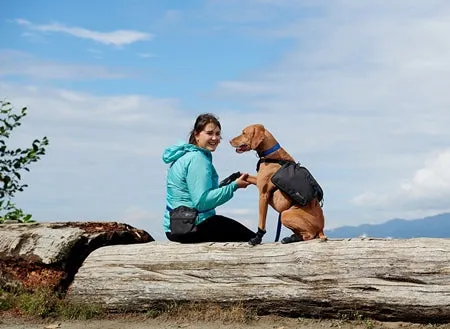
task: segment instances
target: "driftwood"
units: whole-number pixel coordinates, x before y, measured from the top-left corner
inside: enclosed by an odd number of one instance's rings
[[[88,256],[76,275],[66,297],[70,300],[101,304],[105,309],[113,312],[140,311],[161,307],[169,302],[211,302],[227,305],[238,302],[245,307],[252,308],[259,314],[272,314],[329,318],[348,316],[362,316],[381,320],[431,323],[450,322],[450,239],[436,239],[424,238],[399,240],[363,239],[331,240],[322,243],[317,240],[291,244],[267,243],[253,247],[243,243],[208,243],[185,245],[166,242],[154,242],[133,245],[104,247],[96,250]]]
[[[139,243],[155,240],[145,231],[136,229],[128,225],[114,222],[63,222],[59,223],[2,224],[0,224],[0,288],[20,287],[28,289],[47,288],[64,292],[72,281],[75,274],[87,256],[94,250],[103,246],[111,245]]]

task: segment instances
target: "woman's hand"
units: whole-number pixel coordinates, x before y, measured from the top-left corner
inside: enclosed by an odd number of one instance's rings
[[[249,175],[248,173],[243,173],[237,180],[236,178],[236,183],[239,189],[240,188],[246,188],[251,183],[247,182],[247,179]]]

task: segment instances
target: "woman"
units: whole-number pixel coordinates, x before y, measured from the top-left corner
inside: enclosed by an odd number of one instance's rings
[[[194,127],[190,134],[189,143],[175,145],[166,149],[163,154],[163,161],[170,165],[167,176],[167,183],[166,210],[164,216],[164,229],[169,240],[184,243],[211,242],[233,242],[248,241],[255,237],[255,233],[233,219],[224,216],[216,215],[215,208],[230,200],[237,188],[246,188],[249,184],[246,180],[248,174],[243,174],[238,178],[227,185],[219,187],[218,180],[218,175],[212,163],[212,154],[220,143],[221,137],[221,126],[219,121],[213,114],[207,113],[198,116],[195,122]],[[196,209],[199,213],[195,221],[195,231],[185,234],[172,234],[170,227],[170,211],[180,206],[185,206]]]

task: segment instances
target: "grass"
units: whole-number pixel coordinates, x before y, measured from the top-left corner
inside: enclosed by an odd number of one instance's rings
[[[108,314],[99,306],[91,303],[81,303],[66,300],[53,291],[42,289],[31,292],[22,290],[8,291],[0,289],[0,312],[9,311],[32,317],[44,318],[55,318],[63,320],[85,320],[89,319],[107,317]],[[188,321],[194,319],[201,321],[220,321],[224,323],[247,323],[257,318],[256,314],[239,303],[225,306],[214,303],[202,302],[191,302],[179,303],[173,302],[171,303],[164,303],[157,307],[148,310],[144,316],[148,318],[155,318],[160,317],[166,319],[176,319],[182,321]]]
[[[0,311],[16,311],[21,314],[36,317],[45,318],[54,317],[66,320],[73,320],[78,319],[83,320],[98,317],[104,314],[102,308],[96,305],[71,302],[69,302],[63,299],[56,293],[52,291],[43,289],[31,292],[22,290],[6,291],[0,289]]]
[[[38,290],[31,292],[20,290],[8,291],[0,289],[0,320],[5,312],[10,311],[12,315],[26,316],[43,319],[80,320],[114,318],[124,318],[135,316],[139,318],[157,318],[163,320],[189,323],[193,320],[201,322],[219,322],[239,325],[245,325],[259,318],[254,310],[245,307],[242,303],[222,304],[210,302],[167,302],[150,309],[145,313],[134,314],[128,313],[109,314],[99,306],[91,303],[69,302],[54,292],[47,290]],[[367,329],[382,328],[380,324],[357,313],[352,314],[337,314],[337,319],[331,319],[327,326],[341,328],[347,328],[351,326]],[[297,318],[300,324],[308,323],[315,326],[319,326],[321,319],[317,323],[305,318]],[[440,325],[428,324],[425,328],[440,328]]]
[[[213,321],[219,321],[225,323],[248,323],[258,317],[255,312],[243,306],[242,303],[234,303],[230,305],[222,305],[211,302],[190,302],[178,303],[174,302],[172,303],[165,303],[163,306],[156,309],[149,309],[146,314],[147,317],[155,318],[158,317],[163,317],[167,319],[176,319],[179,321],[189,321],[193,319],[204,322]]]

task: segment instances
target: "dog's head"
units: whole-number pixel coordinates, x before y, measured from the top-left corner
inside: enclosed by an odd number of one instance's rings
[[[266,130],[263,125],[259,124],[253,124],[245,127],[240,135],[235,137],[230,140],[230,144],[235,148],[237,153],[241,153],[246,152],[252,150],[257,150],[263,142],[266,136]]]

